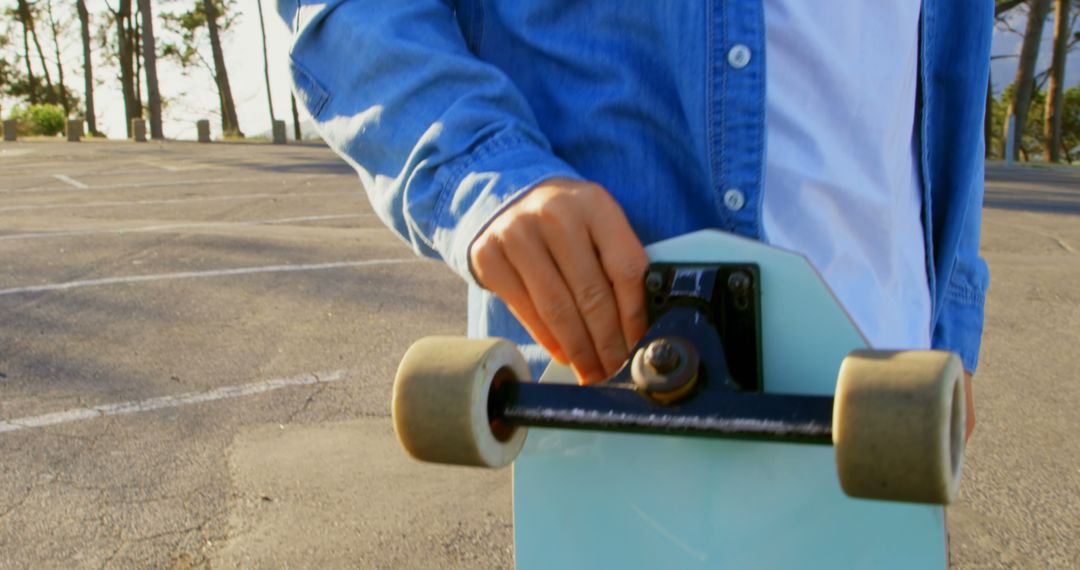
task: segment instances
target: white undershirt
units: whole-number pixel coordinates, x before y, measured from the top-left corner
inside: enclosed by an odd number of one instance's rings
[[[930,308],[921,213],[922,200],[913,130],[917,78],[919,2],[915,0],[845,0],[829,3],[828,8],[805,0],[765,0],[766,46],[766,157],[762,216],[767,242],[807,254],[872,345],[879,348],[927,348],[930,342]]]

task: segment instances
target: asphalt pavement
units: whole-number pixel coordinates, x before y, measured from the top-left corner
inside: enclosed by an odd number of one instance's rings
[[[417,465],[397,450],[389,420],[389,394],[396,363],[411,342],[422,336],[465,332],[465,287],[438,262],[421,260],[374,216],[355,173],[324,146],[302,145],[27,141],[0,144],[0,568],[504,568],[513,565],[510,473]],[[959,503],[949,509],[954,568],[1080,568],[1080,412],[1080,386],[1075,382],[1080,327],[1080,170],[989,167],[982,249],[992,271],[982,363],[976,378],[978,417]]]

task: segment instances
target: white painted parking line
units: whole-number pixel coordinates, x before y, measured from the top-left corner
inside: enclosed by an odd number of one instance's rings
[[[68,176],[61,174],[53,174],[53,177],[74,187],[78,189],[88,189],[89,186],[83,183]]]
[[[77,163],[65,163],[67,174],[74,177],[93,176],[105,174],[113,175],[120,171],[129,176],[142,175],[160,175],[162,169],[151,166],[149,162],[137,161],[129,163],[110,160],[106,161],[98,161],[89,164],[81,162]],[[0,168],[3,172],[5,179],[17,180],[26,179],[40,179],[47,176],[40,173],[41,170],[53,169],[57,167],[57,160],[52,162],[30,163],[21,163],[14,165],[0,163]],[[227,166],[216,166],[214,170],[224,170]]]
[[[80,209],[106,207],[113,207],[178,204],[182,203],[237,200],[273,198],[300,198],[334,196],[362,196],[358,192],[348,191],[344,192],[283,193],[255,193],[231,195],[194,197],[186,198],[91,202],[74,204],[35,204],[0,207],[0,212],[51,209]]]
[[[205,278],[268,273],[314,271],[321,270],[415,263],[423,260],[417,258],[392,258],[388,259],[336,262],[312,264],[264,266],[217,270],[141,275],[84,280],[4,289],[0,289],[0,296],[64,290],[87,287],[184,279]]]
[[[11,432],[27,429],[38,428],[103,417],[137,413],[254,395],[284,388],[335,382],[344,379],[347,371],[337,370],[332,372],[310,373],[296,376],[240,385],[222,387],[202,392],[195,392],[152,398],[146,400],[121,402],[84,408],[78,408],[36,416],[5,420],[0,420],[0,433]]]
[[[0,235],[0,241],[36,239],[60,237],[102,235],[119,235],[131,233],[140,233],[199,228],[226,228],[236,226],[276,225],[283,224],[374,217],[374,214],[343,214],[339,215],[327,215],[228,222],[209,222],[166,224],[119,228],[104,228],[24,233],[18,234]]]
[[[263,177],[234,177],[203,179],[161,180],[149,182],[145,181],[96,185],[91,190],[96,191],[165,187],[173,187],[196,186],[214,184],[228,184],[266,182],[279,182],[283,184],[287,181],[281,176]],[[0,190],[0,194],[24,194],[58,192],[71,192],[70,187],[52,187],[42,186],[38,187],[4,190]],[[309,181],[313,179],[332,177],[338,177],[353,178],[342,174],[312,174],[291,181],[295,183]],[[69,184],[77,183],[82,184],[77,181],[71,181],[60,179]],[[79,189],[90,189],[85,184]],[[54,178],[58,178],[63,175],[54,175]]]

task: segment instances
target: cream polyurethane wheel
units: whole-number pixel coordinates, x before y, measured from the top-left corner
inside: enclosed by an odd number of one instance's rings
[[[503,467],[514,460],[524,443],[527,430],[491,421],[488,410],[489,394],[494,383],[509,380],[529,381],[528,365],[514,344],[502,339],[472,339],[461,337],[427,337],[418,341],[407,351],[397,371],[393,390],[392,411],[395,431],[401,444],[410,455],[422,461],[485,467]]]
[[[833,436],[838,474],[844,492],[850,496],[871,499],[938,504],[947,504],[953,500],[961,474],[964,454],[966,413],[962,363],[956,355],[942,351],[889,351],[858,350],[846,357],[839,372],[833,415]]]

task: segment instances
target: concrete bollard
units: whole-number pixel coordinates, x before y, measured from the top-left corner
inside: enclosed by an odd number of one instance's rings
[[[281,120],[274,120],[272,126],[272,136],[274,144],[286,144],[286,130],[285,121]]]
[[[83,128],[83,121],[79,119],[68,119],[66,126],[67,142],[80,142]]]
[[[131,129],[132,137],[135,142],[147,142],[146,131],[146,123],[144,119],[140,118],[133,118],[131,121]]]
[[[198,142],[203,143],[207,143],[211,142],[210,137],[210,125],[208,120],[199,120],[197,123],[197,138]]]
[[[9,142],[13,142],[17,140],[17,128],[16,121],[12,119],[3,121],[3,140]]]

